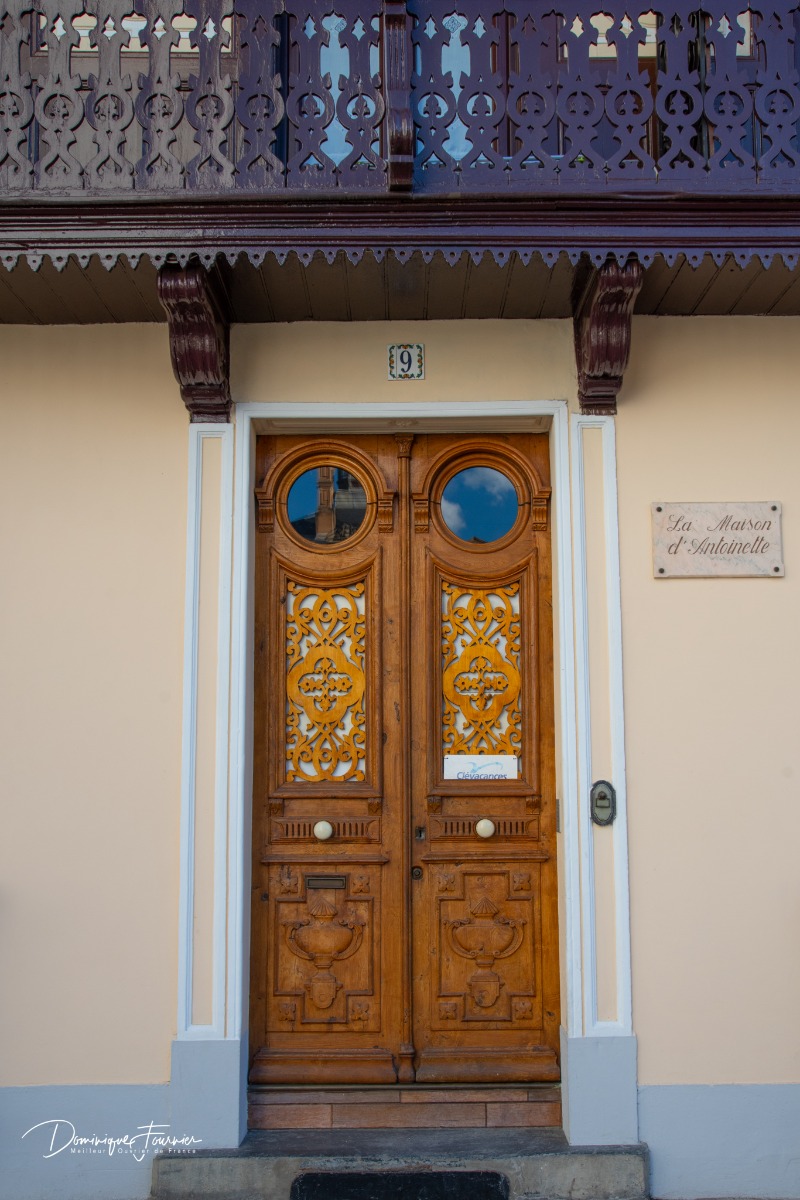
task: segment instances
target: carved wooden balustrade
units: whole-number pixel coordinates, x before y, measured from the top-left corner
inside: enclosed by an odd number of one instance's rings
[[[445,0],[0,0],[0,199],[178,197],[377,194],[410,190],[420,194],[600,193],[792,194],[800,178],[800,91],[798,80],[800,1],[630,3],[626,0]]]

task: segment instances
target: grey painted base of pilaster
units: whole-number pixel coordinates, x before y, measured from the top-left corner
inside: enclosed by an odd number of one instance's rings
[[[108,1085],[13,1087],[0,1089],[0,1200],[139,1200],[150,1195],[152,1164],[157,1148],[151,1143],[154,1135],[185,1139],[186,1150],[238,1147],[246,1131],[246,1109],[244,1049],[239,1040],[213,1041],[173,1041],[171,1083],[160,1085]],[[99,1144],[80,1144],[76,1139],[99,1139]],[[113,1147],[101,1139],[114,1139]]]
[[[641,1087],[639,1094],[640,1132],[651,1151],[651,1195],[658,1198],[757,1197],[767,1200],[798,1200],[800,1196],[800,1084],[796,1085],[682,1085]]]
[[[606,1145],[636,1145],[639,1141],[637,1102],[637,1045],[635,1036],[621,1036],[570,1038],[562,1027],[561,1032],[562,1095],[564,1130],[571,1145],[601,1146]]]
[[[170,1093],[172,1119],[175,1125],[201,1137],[205,1148],[230,1148],[238,1146],[247,1132],[247,1096],[243,1082],[246,1078],[245,1046],[239,1039],[217,1040],[198,1040],[175,1040],[172,1045],[172,1063]]]
[[[168,1084],[160,1085],[121,1085],[16,1087],[0,1088],[0,1199],[5,1200],[134,1200],[149,1195],[154,1151],[147,1143],[148,1125],[170,1126]],[[126,1135],[133,1145],[107,1145],[82,1145],[76,1139],[123,1139]],[[173,1134],[186,1132],[170,1127]]]

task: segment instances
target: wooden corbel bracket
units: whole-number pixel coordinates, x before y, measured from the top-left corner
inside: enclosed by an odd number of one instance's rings
[[[629,359],[633,308],[642,285],[644,273],[641,263],[632,258],[623,267],[613,260],[592,271],[584,286],[578,291],[574,308],[574,331],[578,378],[578,395],[582,414],[615,415],[617,397]]]
[[[158,295],[168,317],[170,351],[173,370],[180,387],[181,396],[193,422],[226,422],[230,421],[231,401],[229,374],[229,325],[219,293],[209,273],[198,263],[184,267],[168,264],[160,269],[158,277]]]

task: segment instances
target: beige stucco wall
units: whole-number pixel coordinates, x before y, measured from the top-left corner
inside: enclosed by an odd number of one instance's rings
[[[634,1027],[638,1036],[642,1084],[800,1081],[800,1040],[794,1032],[800,1001],[800,958],[792,951],[800,924],[800,887],[795,862],[800,830],[796,679],[800,676],[800,474],[796,467],[800,412],[794,393],[800,376],[800,324],[788,319],[635,319],[633,350],[617,417],[626,719],[630,821]],[[575,381],[571,323],[564,321],[298,325],[239,327],[233,333],[233,391],[238,401],[342,402],[568,398],[575,409]],[[785,580],[653,581],[648,507],[653,499],[778,499],[784,504]],[[608,771],[607,665],[600,640],[606,617],[598,615],[605,585],[595,543],[602,502],[600,471],[587,448],[586,472],[590,613],[594,777]],[[610,830],[595,833],[599,1016],[614,1018],[613,860],[609,858]],[[386,344],[397,340],[426,343],[425,383],[400,385],[386,381]]]
[[[800,444],[800,322],[793,319],[638,319],[634,322],[632,355],[617,418],[633,955],[633,1000],[642,1084],[800,1082],[800,954],[800,872],[796,866],[800,834],[800,472],[797,461]],[[650,502],[753,499],[783,503],[785,579],[654,580],[651,574]]]
[[[187,421],[170,369],[163,327],[0,330],[2,383],[3,709],[0,731],[5,827],[0,844],[3,910],[2,1082],[14,1084],[167,1080],[176,1006],[179,789],[186,509]],[[643,1084],[800,1081],[800,959],[794,951],[800,922],[797,691],[800,663],[800,472],[796,470],[800,323],[792,320],[642,320],[635,321],[632,358],[617,417],[632,909],[634,1018]],[[468,322],[238,327],[232,333],[233,391],[237,400],[324,402],[547,399],[575,396],[570,322]],[[784,504],[785,580],[653,581],[648,508],[652,499],[778,499]],[[600,1016],[614,1016],[609,865],[598,853]],[[388,341],[425,342],[426,381],[402,386],[385,380]],[[597,689],[593,754],[604,762],[603,689]],[[199,846],[200,898],[208,898],[209,847]],[[601,567],[590,552],[590,587],[602,594]],[[599,486],[598,463],[587,474],[589,510]],[[209,962],[195,962],[196,983],[207,990]],[[595,676],[606,670],[602,646],[593,647]],[[208,1019],[207,998],[199,997],[194,1019]]]
[[[179,787],[185,543],[187,418],[170,369],[165,329],[153,325],[94,328],[0,329],[2,436],[0,440],[0,516],[3,553],[0,752],[3,780],[3,835],[0,839],[0,895],[2,907],[2,1083],[12,1084],[166,1081],[176,1008]]]
[[[411,403],[431,401],[475,401],[566,398],[575,392],[571,323],[563,321],[467,321],[463,322],[408,322],[356,324],[333,323],[239,326],[232,331],[232,390],[236,401],[355,403]],[[387,380],[387,344],[408,342],[425,344],[425,380],[401,382]]]

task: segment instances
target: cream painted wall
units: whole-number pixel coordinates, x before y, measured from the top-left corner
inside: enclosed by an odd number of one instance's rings
[[[167,1079],[175,1013],[187,419],[171,373],[163,327],[1,330],[2,384],[3,704],[0,738],[5,802],[0,871],[5,981],[2,1004],[4,1083],[158,1082]],[[800,959],[795,952],[800,924],[797,685],[800,674],[800,474],[796,467],[800,324],[792,320],[640,319],[635,322],[632,357],[617,417],[633,927],[634,1009],[642,1084],[800,1081]],[[468,322],[237,327],[232,332],[233,390],[236,400],[332,402],[574,398],[575,380],[570,322]],[[787,572],[785,580],[653,581],[648,508],[652,499],[781,499]],[[424,341],[427,380],[403,385],[385,380],[388,341]],[[597,943],[601,969],[614,935],[601,922]]]
[[[794,1031],[800,1002],[800,957],[794,952],[800,927],[800,886],[795,861],[800,838],[798,704],[800,664],[800,475],[795,462],[799,437],[800,324],[790,319],[636,319],[632,354],[617,417],[632,901],[634,1025],[638,1038],[642,1084],[800,1081],[800,1040]],[[233,389],[236,400],[328,402],[566,398],[574,405],[575,381],[571,323],[564,321],[304,325],[239,327],[233,331]],[[653,499],[779,499],[783,503],[787,574],[784,580],[653,581],[648,506]],[[611,862],[600,852],[595,865],[600,917],[596,933],[602,1016],[613,1016],[613,987],[608,974],[615,946],[608,908],[612,894]],[[403,385],[386,381],[386,345],[391,341],[423,341],[426,348],[426,381]],[[593,755],[603,760],[608,734],[596,721]],[[588,479],[588,512],[601,497]]]
[[[800,1082],[800,873],[797,864],[800,830],[800,413],[800,322],[794,319],[638,319],[634,320],[632,357],[621,396],[617,421],[633,955],[634,1024],[638,1037],[641,1084]],[[650,523],[651,501],[748,500],[782,501],[786,579],[653,580]]]
[[[3,835],[0,841],[0,902],[2,906],[2,1082],[8,1085],[166,1081],[176,1012],[178,855],[184,578],[185,574],[187,417],[172,375],[164,326],[0,329],[3,437],[0,441],[0,515],[3,551],[0,751],[3,779]]]
[[[381,402],[399,403],[466,400],[562,399],[575,393],[575,372],[571,322],[471,321],[467,322],[410,322],[355,324],[332,323],[236,326],[232,332],[232,391],[236,401]],[[425,345],[425,380],[390,383],[387,378],[387,344],[419,341]]]

